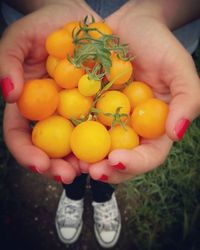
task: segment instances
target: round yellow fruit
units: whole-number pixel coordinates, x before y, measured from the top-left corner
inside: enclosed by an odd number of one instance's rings
[[[92,101],[94,100],[90,97],[87,97],[81,94],[77,88],[73,88],[75,89],[67,90],[63,90],[59,92],[59,102],[57,112],[62,116],[69,119],[73,118],[75,119],[79,119],[83,116],[89,115],[88,114],[92,106]]]
[[[78,83],[78,88],[81,94],[85,96],[94,96],[101,88],[101,81],[99,80],[90,79],[88,74],[84,74],[86,75],[83,75],[80,79]]]
[[[135,107],[131,116],[131,122],[132,126],[138,135],[139,135],[147,139],[153,139],[158,137],[164,134],[165,133],[165,129],[167,117],[168,115],[169,109],[168,105],[164,102],[158,99],[154,98],[150,99],[149,99],[145,102]]]
[[[68,155],[71,152],[70,141],[71,134],[74,128],[70,121],[60,116],[56,115],[55,115],[48,118],[38,122],[34,127],[32,133],[32,140],[33,144],[45,152],[46,154],[52,158],[61,158]]]
[[[142,82],[136,81],[134,81],[128,85],[123,91],[123,92],[128,98],[130,102],[132,110],[134,108],[138,105],[144,102],[149,99],[154,97],[153,91],[151,89],[148,85]]]
[[[129,126],[127,126],[124,128],[119,125],[117,125],[109,130],[109,131],[111,138],[111,151],[117,149],[132,149],[138,145],[139,145],[139,137],[133,129]]]
[[[73,131],[71,137],[71,147],[72,151],[76,156],[79,159],[86,162],[90,163],[94,163],[104,159],[106,157],[110,150],[111,143],[111,139],[109,133],[104,126],[100,123],[96,121],[85,121],[78,125]]]
[[[130,112],[131,106],[130,108],[130,103],[126,95],[119,91],[111,90],[113,91],[108,91],[103,94],[97,102],[96,107],[100,112],[98,115],[98,120],[103,124],[109,126],[111,126],[113,119],[113,117],[111,116],[106,115],[106,113],[109,114],[107,113],[114,115],[116,112],[117,108],[120,108],[120,114],[125,114],[128,116]],[[127,119],[127,117],[124,117],[120,120],[124,121],[123,120]]]

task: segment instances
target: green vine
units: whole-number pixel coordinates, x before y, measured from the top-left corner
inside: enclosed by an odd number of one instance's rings
[[[75,48],[74,53],[72,57],[68,57],[68,60],[72,63],[77,67],[81,67],[85,69],[88,75],[89,79],[92,79],[101,81],[105,75],[109,77],[110,69],[112,65],[111,56],[114,51],[118,58],[125,61],[129,61],[134,59],[128,55],[128,44],[120,44],[120,38],[114,35],[105,34],[96,28],[90,27],[90,24],[95,23],[95,19],[92,15],[90,23],[87,15],[84,20],[80,24],[79,30],[74,29],[72,33],[73,41]],[[93,103],[89,113],[87,117],[82,117],[79,119],[75,119],[71,118],[72,124],[76,125],[80,123],[89,119],[97,119],[98,114],[102,112],[96,108],[96,103],[101,97],[103,93],[110,89],[115,82],[121,77],[126,74],[128,70],[124,70],[126,71],[120,73],[111,81],[105,84],[101,83],[101,88],[98,92],[94,97]],[[125,122],[123,122],[121,118],[129,116],[126,114],[121,114],[120,111],[121,107],[117,107],[115,114],[108,113],[104,113],[105,116],[113,116],[112,127],[119,123],[125,129]],[[94,60],[96,63],[92,70],[83,64],[89,60]],[[91,31],[96,31],[102,36],[98,39],[93,38],[90,34]]]
[[[124,117],[128,118],[128,114],[122,113],[120,113],[120,111],[122,107],[118,107],[116,110],[116,112],[114,114],[110,113],[104,113],[105,116],[113,117],[112,124],[111,123],[111,128],[112,128],[118,124],[123,128],[126,130],[126,126],[124,121],[122,121],[123,116]]]

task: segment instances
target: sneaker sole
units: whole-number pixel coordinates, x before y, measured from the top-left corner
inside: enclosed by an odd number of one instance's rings
[[[83,227],[83,223],[81,220],[81,223],[76,233],[73,238],[69,239],[65,239],[60,232],[59,227],[57,223],[57,221],[55,221],[55,222],[57,233],[61,242],[67,244],[71,244],[75,243],[78,239],[81,233],[82,227]]]
[[[117,232],[115,237],[112,242],[108,243],[104,242],[99,235],[97,231],[95,226],[94,225],[94,229],[95,235],[97,240],[101,247],[102,246],[104,248],[112,248],[117,242],[119,238],[121,230],[121,217],[120,219],[120,224]]]

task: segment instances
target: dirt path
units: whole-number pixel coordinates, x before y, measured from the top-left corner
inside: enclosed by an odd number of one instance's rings
[[[84,225],[81,236],[75,245],[66,246],[60,242],[55,231],[54,220],[57,205],[62,189],[60,185],[39,175],[33,174],[19,166],[18,166],[14,160],[9,161],[6,182],[8,200],[4,209],[3,207],[3,222],[0,226],[2,232],[1,233],[0,245],[2,250],[20,249],[21,250],[48,250],[60,250],[64,249],[79,250],[102,249],[95,240],[93,229],[93,216],[91,204],[91,193],[89,189],[87,190],[85,202],[84,221]],[[122,232],[118,244],[112,249],[121,250],[131,250],[135,249],[130,242],[131,242],[126,233],[126,222],[128,219],[126,212],[124,201],[118,199],[118,201],[122,216]],[[120,191],[119,187],[117,191],[117,196]]]

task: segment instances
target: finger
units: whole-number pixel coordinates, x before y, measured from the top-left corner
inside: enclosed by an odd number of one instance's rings
[[[81,173],[80,167],[79,164],[79,160],[72,154],[69,155],[63,159],[66,161],[73,167],[76,172],[77,175],[80,175]]]
[[[90,164],[86,162],[82,161],[79,161],[79,165],[81,173],[88,173]]]
[[[185,59],[184,65],[184,69],[178,71],[183,72],[177,75],[172,81],[170,85],[170,89],[172,94],[172,99],[169,106],[169,113],[166,125],[166,130],[169,137],[173,140],[181,140],[184,135],[189,125],[200,113],[200,80],[198,76],[193,62],[189,55],[186,61]]]
[[[50,175],[54,177],[55,181],[65,184],[69,184],[73,182],[73,181],[77,175],[76,171],[71,164],[63,159],[51,159],[51,166],[48,172],[49,172]]]
[[[22,32],[21,33],[15,30],[15,23],[6,31],[1,40],[0,47],[0,84],[2,92],[4,99],[8,102],[15,102],[18,98],[22,90],[23,85],[24,81],[23,72],[23,63],[25,55],[28,51],[28,46],[25,41],[27,40],[22,36],[26,35]]]
[[[48,156],[41,150],[36,147],[32,144],[31,135],[31,130],[28,121],[21,116],[17,108],[16,104],[7,104],[5,109],[4,116],[3,126],[4,132],[4,138],[9,150],[19,164],[36,172],[42,173],[46,171],[50,166],[50,160]]]
[[[109,164],[112,166],[121,173],[133,175],[133,176],[147,172],[161,165],[165,160],[169,152],[172,145],[172,141],[169,139],[167,135],[165,135],[160,138],[156,140],[150,140],[142,141],[141,145],[132,150],[115,150],[110,153],[108,157]]]
[[[133,177],[132,175],[124,174],[126,173],[121,173],[117,171],[110,165],[109,164],[108,160],[103,160],[103,161],[93,164],[89,167],[89,174],[92,179],[96,180],[113,184],[117,184],[122,182]]]

